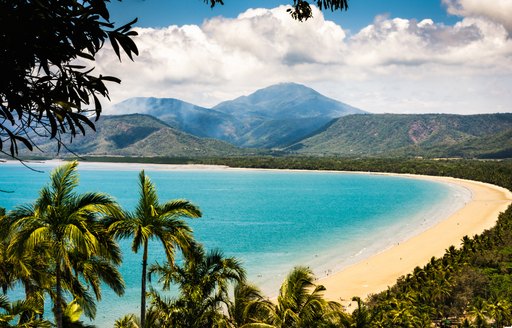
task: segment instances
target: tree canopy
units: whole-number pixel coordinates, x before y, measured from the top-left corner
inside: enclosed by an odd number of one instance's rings
[[[94,124],[90,121],[91,111],[98,119],[102,109],[99,97],[109,97],[105,82],[119,83],[120,79],[110,76],[94,75],[92,66],[86,63],[94,62],[95,57],[106,41],[110,41],[117,55],[121,60],[121,47],[131,60],[139,52],[132,39],[137,33],[131,29],[136,20],[117,28],[109,19],[109,12],[106,6],[107,0],[24,0],[15,1],[0,1],[0,24],[4,27],[0,33],[0,67],[2,74],[0,81],[0,151],[14,157],[18,155],[20,143],[30,150],[37,145],[36,138],[41,137],[55,138],[60,145],[64,144],[62,138],[66,135],[70,135],[70,140],[79,133],[85,134],[86,126],[94,130]]]
[[[132,38],[138,34],[131,29],[138,19],[118,27],[111,21],[107,5],[110,0],[17,0],[11,1],[1,0],[0,5],[0,25],[4,27],[0,33],[0,68],[2,75],[0,82],[0,152],[16,158],[19,154],[20,146],[32,151],[38,144],[38,139],[45,138],[55,139],[59,149],[72,141],[79,134],[85,135],[87,127],[95,131],[95,121],[99,118],[102,111],[101,99],[110,98],[106,82],[121,83],[117,77],[95,74],[93,65],[97,54],[106,42],[110,42],[114,51],[121,61],[121,51],[133,60],[133,55],[138,55],[138,49]],[[302,21],[312,17],[311,5],[316,5],[322,10],[342,10],[348,7],[347,0],[318,0],[312,1],[294,0],[289,12],[294,19]],[[202,0],[212,7],[224,4],[224,0]]]

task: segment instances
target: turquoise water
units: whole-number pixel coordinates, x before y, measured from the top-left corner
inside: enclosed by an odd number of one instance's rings
[[[227,256],[236,256],[243,261],[251,281],[258,284],[269,297],[277,294],[278,288],[286,274],[296,265],[309,265],[321,277],[388,247],[425,229],[462,206],[471,197],[467,190],[454,185],[395,176],[325,172],[303,172],[239,170],[164,170],[148,165],[146,171],[156,185],[161,202],[177,198],[185,198],[200,206],[204,214],[203,218],[190,221],[197,239],[208,248],[221,248]],[[100,191],[112,194],[125,209],[132,210],[138,200],[137,180],[140,167],[127,165],[99,166],[88,163],[79,165],[81,182],[78,191]],[[141,257],[131,252],[129,239],[121,242],[124,258],[121,270],[127,285],[125,297],[119,298],[105,287],[95,324],[101,327],[111,327],[114,320],[126,313],[139,311]],[[0,189],[14,191],[8,194],[0,194],[0,206],[11,209],[16,205],[33,201],[37,197],[39,189],[48,181],[48,174],[56,164],[35,164],[31,166],[45,173],[32,172],[17,164],[1,163],[0,168]],[[163,252],[158,243],[152,243],[149,250],[151,259],[163,262]]]

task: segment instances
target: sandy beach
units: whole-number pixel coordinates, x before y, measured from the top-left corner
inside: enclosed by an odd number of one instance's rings
[[[371,294],[386,290],[389,286],[393,285],[400,276],[410,273],[417,266],[423,266],[434,256],[439,257],[443,255],[446,249],[452,245],[459,247],[462,239],[465,235],[472,236],[494,226],[499,214],[504,211],[512,202],[512,193],[504,188],[479,182],[445,177],[437,177],[408,175],[412,177],[457,184],[470,190],[473,198],[461,209],[449,217],[422,233],[403,242],[318,281],[327,288],[325,295],[328,299],[340,301],[346,305],[350,305],[350,299],[354,296],[358,296],[364,299]]]

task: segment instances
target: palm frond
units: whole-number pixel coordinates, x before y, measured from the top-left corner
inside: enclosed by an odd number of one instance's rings
[[[199,207],[191,203],[190,201],[182,199],[176,199],[178,200],[173,200],[166,203],[161,206],[162,215],[177,217],[198,218],[202,216],[202,213]]]
[[[54,205],[62,204],[65,199],[69,197],[77,186],[79,181],[78,174],[76,170],[78,163],[76,160],[58,167],[51,173],[50,178],[50,184],[52,191],[53,201],[52,201]]]
[[[121,318],[116,320],[114,324],[114,328],[140,328],[140,321],[136,318],[135,314],[128,314]]]
[[[98,241],[94,235],[84,227],[79,226],[74,224],[67,224],[64,228],[62,239],[67,245],[67,247],[71,247],[76,250],[86,258],[88,258],[94,254],[98,252],[99,246]]]
[[[118,205],[114,199],[110,196],[105,194],[93,192],[88,192],[68,199],[67,206],[71,212],[82,213],[92,212],[92,213],[105,215],[112,216],[118,215],[120,209]]]
[[[132,250],[136,253],[141,246],[146,245],[153,236],[153,231],[152,226],[143,226],[139,225],[134,235],[134,238],[132,244]]]
[[[122,276],[115,266],[109,261],[103,259],[97,258],[90,259],[92,260],[94,272],[97,277],[98,277],[114,291],[117,295],[122,296],[124,293],[125,284]]]
[[[157,207],[159,202],[155,187],[150,178],[146,176],[144,170],[142,170],[139,175],[139,179],[140,195],[139,202],[136,208],[135,212],[137,216],[144,219],[153,217],[153,208]]]
[[[39,246],[44,245],[48,245],[51,240],[51,233],[47,226],[35,226],[28,229],[20,231],[15,235],[14,235],[8,248],[8,253],[12,256],[22,256],[25,251],[29,253],[35,250]]]
[[[25,205],[20,205],[16,206],[13,210],[9,212],[7,218],[11,218],[10,219],[11,222],[15,222],[22,218],[34,216],[36,210],[34,205],[32,204],[23,204]]]

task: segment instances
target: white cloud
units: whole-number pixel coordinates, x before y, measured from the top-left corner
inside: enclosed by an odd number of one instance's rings
[[[512,1],[508,0],[494,0],[490,1],[474,0],[443,0],[443,2],[447,7],[447,11],[451,14],[466,17],[473,17],[484,18],[502,25],[512,34]]]
[[[220,17],[205,21],[202,25],[170,26],[163,29],[138,29],[139,35],[136,40],[140,53],[133,63],[125,59],[120,65],[111,51],[103,51],[97,62],[102,73],[121,77],[123,85],[110,87],[113,103],[136,96],[175,97],[200,105],[210,106],[275,83],[290,81],[306,84],[329,96],[372,112],[441,112],[464,113],[511,111],[512,96],[508,90],[512,77],[512,42],[502,22],[479,15],[469,15],[453,26],[439,24],[429,19],[418,21],[399,18],[377,17],[373,23],[352,36],[348,36],[341,26],[325,19],[320,11],[315,10],[313,19],[302,23],[292,20],[286,12],[286,6],[273,9],[251,9],[232,19]],[[462,0],[458,2],[445,0],[449,10],[469,10],[461,4],[472,2]]]

